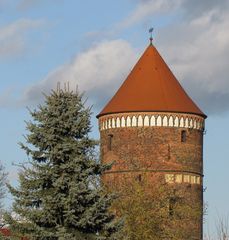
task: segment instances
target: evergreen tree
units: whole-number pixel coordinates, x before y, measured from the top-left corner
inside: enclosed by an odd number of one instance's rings
[[[5,196],[6,191],[5,187],[7,174],[6,174],[3,166],[0,162],[0,228],[4,226],[2,217],[4,204],[3,205],[3,200]]]
[[[119,225],[114,219],[114,215],[109,212],[109,208],[113,198],[113,196],[106,193],[98,182],[101,175],[104,171],[110,168],[110,166],[101,164],[96,157],[96,150],[97,142],[89,137],[91,128],[90,123],[90,108],[86,108],[82,100],[82,95],[77,93],[61,91],[53,91],[50,96],[45,96],[45,103],[39,106],[37,110],[30,112],[32,119],[27,125],[28,134],[26,136],[26,144],[20,143],[21,146],[26,152],[29,157],[29,164],[24,164],[19,176],[19,186],[15,188],[9,185],[9,189],[14,198],[13,211],[18,217],[17,221],[9,215],[5,217],[13,231],[18,233],[18,236],[27,236],[31,239],[48,240],[75,239],[79,240],[92,239],[109,239],[113,232],[117,231]]]

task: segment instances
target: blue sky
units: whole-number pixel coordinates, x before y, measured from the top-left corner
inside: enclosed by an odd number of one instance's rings
[[[118,0],[114,1],[100,0],[95,1],[83,0],[0,0],[0,123],[1,133],[0,138],[1,154],[0,159],[7,169],[10,181],[15,181],[17,173],[17,167],[13,167],[12,162],[17,163],[27,159],[17,143],[23,140],[22,135],[26,133],[24,120],[29,120],[29,115],[25,107],[33,108],[43,100],[42,92],[49,92],[59,80],[62,84],[68,80],[72,88],[78,86],[81,91],[85,91],[89,99],[88,103],[94,105],[93,112],[98,113],[106,102],[115,92],[127,75],[148,44],[148,30],[152,25],[155,29],[154,34],[154,43],[157,48],[174,73],[190,95],[208,116],[206,123],[207,133],[205,137],[204,156],[206,193],[205,200],[208,204],[208,213],[206,226],[214,222],[217,214],[224,215],[229,214],[229,191],[228,187],[229,179],[229,143],[228,139],[229,131],[227,126],[229,121],[229,70],[228,66],[229,56],[229,0],[216,1],[212,0],[194,1],[182,0]],[[97,122],[93,115],[93,136],[98,138]]]

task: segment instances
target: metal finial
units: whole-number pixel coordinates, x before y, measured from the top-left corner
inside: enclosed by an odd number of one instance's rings
[[[150,37],[150,43],[152,46],[153,38],[152,34],[154,29],[154,28],[153,27],[149,29]]]

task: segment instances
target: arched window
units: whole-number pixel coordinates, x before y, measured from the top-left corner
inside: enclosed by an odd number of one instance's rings
[[[140,174],[138,175],[137,175],[135,179],[137,180],[135,181],[142,182],[142,175]]]
[[[182,130],[181,133],[181,142],[186,142],[187,138],[187,134],[185,130]]]

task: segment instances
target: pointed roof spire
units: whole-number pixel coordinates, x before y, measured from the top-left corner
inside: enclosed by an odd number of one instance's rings
[[[175,77],[154,46],[150,44],[143,54],[126,79],[113,97],[100,113],[97,117],[108,114],[127,112],[170,112],[189,113],[199,115],[205,118],[206,116],[198,107],[187,94]]]

